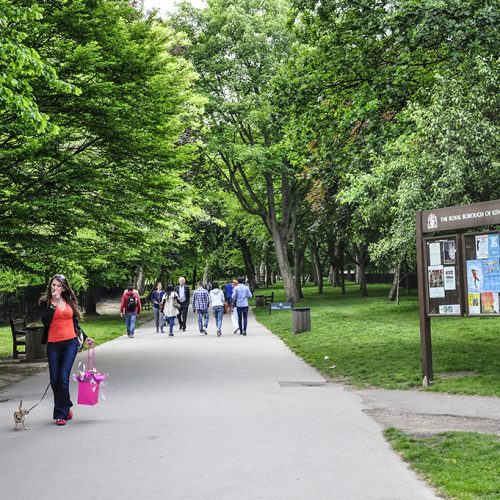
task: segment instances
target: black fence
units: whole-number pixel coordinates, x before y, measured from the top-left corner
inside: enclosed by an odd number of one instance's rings
[[[23,288],[11,293],[0,293],[0,323],[8,323],[10,318],[14,318],[25,317],[28,323],[38,320],[39,316],[39,310],[38,301],[40,297],[44,292],[46,288],[45,284],[37,286]]]
[[[31,287],[19,288],[16,292],[8,293],[4,292],[0,293],[0,324],[8,324],[10,318],[16,318],[25,317],[28,323],[39,321],[39,310],[38,301],[40,297],[46,290],[46,285],[40,285]],[[94,287],[95,301],[98,302],[102,299],[114,297],[120,294],[124,290],[119,288],[109,289],[99,286]],[[86,310],[87,297],[85,291],[81,291],[78,295],[79,304],[82,309]]]

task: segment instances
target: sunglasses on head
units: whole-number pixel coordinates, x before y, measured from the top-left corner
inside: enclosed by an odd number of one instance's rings
[[[55,274],[57,275],[54,275],[53,279],[66,280],[66,279],[65,275],[59,274]]]

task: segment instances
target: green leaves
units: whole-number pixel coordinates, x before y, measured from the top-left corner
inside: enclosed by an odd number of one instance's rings
[[[371,254],[384,267],[400,261],[402,255],[411,259],[414,252],[414,210],[491,199],[499,196],[498,153],[494,145],[498,140],[498,94],[497,65],[499,8],[492,0],[454,0],[449,2],[405,0],[393,2],[335,0],[328,2],[292,2],[296,9],[295,25],[301,43],[296,45],[294,57],[279,75],[281,104],[293,117],[287,124],[286,135],[297,151],[308,140],[309,172],[337,200],[325,199],[325,204],[341,203],[349,213],[349,221],[343,223],[350,237],[371,242]]]
[[[194,146],[187,141],[181,145],[179,139],[188,127],[195,127],[201,104],[192,91],[194,73],[190,63],[169,51],[180,39],[157,20],[144,18],[124,0],[90,2],[76,0],[72,2],[44,3],[44,17],[23,26],[22,48],[33,60],[33,65],[6,66],[6,82],[30,93],[25,113],[39,111],[42,126],[26,129],[16,112],[14,99],[4,114],[0,134],[0,220],[0,266],[32,276],[63,270],[80,284],[100,281],[110,283],[128,280],[135,266],[157,265],[162,262],[161,252],[151,251],[151,247],[166,251],[172,240],[172,232],[184,224],[174,219],[169,221],[166,215],[176,201],[182,203],[185,198],[181,177],[194,153]],[[67,84],[56,79],[57,73]]]
[[[32,85],[36,78],[42,78],[48,86],[67,92],[76,91],[74,87],[59,80],[53,67],[42,60],[36,50],[25,43],[28,33],[28,23],[39,21],[42,17],[40,10],[36,5],[30,7],[14,5],[8,0],[0,0],[0,118],[2,122],[19,119],[25,126],[39,132],[45,131],[49,126],[48,116],[40,111],[35,98]],[[1,127],[0,132],[0,140],[5,134]]]

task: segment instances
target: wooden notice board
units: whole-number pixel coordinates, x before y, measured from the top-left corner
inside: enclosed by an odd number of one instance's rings
[[[470,229],[488,226],[493,227],[500,225],[500,200],[493,200],[474,204],[419,211],[415,213],[417,266],[419,306],[422,374],[422,382],[425,387],[433,381],[431,327],[431,316],[459,316],[463,315],[500,316],[500,242],[498,230],[481,233],[467,233],[458,235],[424,238],[424,235],[454,231],[463,232]]]

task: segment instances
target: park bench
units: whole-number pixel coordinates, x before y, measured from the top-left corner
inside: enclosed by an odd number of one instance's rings
[[[255,305],[258,306],[267,306],[273,302],[274,302],[274,291],[269,295],[262,295],[264,294],[255,295]]]
[[[26,321],[24,317],[20,318],[10,318],[10,322],[11,326],[13,341],[13,353],[12,358],[17,359],[19,354],[26,354],[26,336],[27,332]],[[22,351],[19,350],[19,346],[24,346],[24,350]]]

